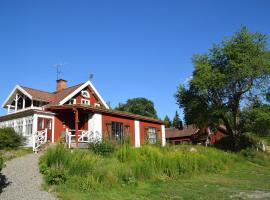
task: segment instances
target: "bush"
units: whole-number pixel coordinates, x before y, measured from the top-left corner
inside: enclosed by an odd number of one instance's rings
[[[232,137],[228,136],[229,137],[225,137],[220,140],[216,142],[215,142],[214,146],[217,148],[224,150],[240,151],[244,149],[258,147],[259,143],[261,143],[262,142],[260,138],[250,133],[246,133],[239,136],[234,139],[236,141],[233,141]],[[236,149],[235,147],[232,143],[236,142]]]
[[[96,154],[104,156],[108,156],[114,153],[116,149],[116,145],[117,145],[114,141],[104,140],[103,141],[99,142],[101,141],[96,141],[89,144],[89,149]]]
[[[0,131],[0,149],[11,148],[11,149],[19,147],[24,145],[25,139],[21,134],[16,133],[14,129],[12,128],[1,128]]]
[[[60,168],[50,168],[47,172],[46,170],[45,179],[46,183],[50,185],[57,185],[65,182],[67,178],[67,174],[65,170]]]
[[[0,173],[3,168],[4,166],[4,159],[1,155],[0,158]]]

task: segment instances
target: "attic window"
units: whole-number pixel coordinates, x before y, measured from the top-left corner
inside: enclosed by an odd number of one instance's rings
[[[81,90],[81,95],[85,98],[90,98],[90,95],[88,91],[84,90],[82,92]]]
[[[90,101],[85,99],[81,99],[81,104],[86,105],[90,105]]]
[[[76,99],[70,99],[69,102],[69,104],[76,104]]]

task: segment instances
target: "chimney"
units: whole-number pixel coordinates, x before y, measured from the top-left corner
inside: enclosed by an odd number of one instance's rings
[[[66,83],[67,81],[63,79],[58,79],[57,82],[57,92],[59,92],[65,89],[66,87]]]

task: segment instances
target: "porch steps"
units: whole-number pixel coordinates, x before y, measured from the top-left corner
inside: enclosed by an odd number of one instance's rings
[[[89,145],[88,143],[80,143],[79,141],[78,146],[77,148],[76,143],[71,143],[71,148],[75,148],[86,149],[90,146]]]

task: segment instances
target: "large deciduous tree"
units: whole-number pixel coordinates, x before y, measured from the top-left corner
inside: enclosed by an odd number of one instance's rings
[[[144,116],[153,118],[157,118],[157,113],[154,106],[154,103],[150,100],[146,98],[141,98],[143,97],[139,98],[128,99],[126,103],[119,103],[119,105],[114,109],[121,111],[127,112]]]
[[[194,69],[192,78],[189,82],[188,86],[180,85],[176,94],[177,103],[184,109],[185,121],[189,124],[195,124],[200,127],[211,126],[216,126],[220,124],[224,124],[233,140],[233,146],[237,145],[237,138],[241,133],[240,118],[241,106],[251,97],[255,95],[259,96],[267,92],[269,86],[270,70],[270,54],[267,48],[267,36],[257,32],[253,33],[248,31],[247,27],[243,27],[230,38],[224,40],[218,45],[213,46],[208,53],[194,56],[193,61]]]

